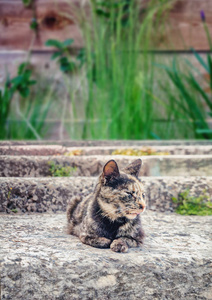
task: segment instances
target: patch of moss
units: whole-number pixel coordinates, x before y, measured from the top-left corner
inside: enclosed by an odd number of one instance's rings
[[[68,177],[73,176],[73,175],[77,168],[75,167],[68,166],[64,166],[59,164],[57,164],[53,161],[49,161],[48,163],[50,166],[49,171],[51,172],[51,176],[54,177]]]
[[[73,150],[69,152],[64,153],[64,156],[78,156],[82,155],[82,150],[80,149],[76,149],[74,150]]]
[[[144,148],[139,150],[131,149],[117,149],[111,153],[113,154],[111,155],[124,155],[135,156],[139,156],[156,155],[170,155],[170,153],[168,152],[158,152],[151,148]]]
[[[209,201],[209,197],[204,190],[202,194],[197,197],[189,195],[190,191],[191,190],[186,190],[179,194],[178,198],[172,197],[172,201],[177,204],[176,212],[179,214],[184,215],[198,215],[203,216],[212,215],[212,202]]]

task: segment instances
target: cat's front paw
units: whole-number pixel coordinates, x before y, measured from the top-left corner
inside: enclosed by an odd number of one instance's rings
[[[80,238],[81,242],[88,245],[99,248],[109,248],[111,243],[111,240],[104,237],[96,237],[85,235],[81,235]]]
[[[124,240],[120,239],[117,239],[113,241],[110,246],[110,249],[115,252],[128,252],[128,246],[126,242]]]

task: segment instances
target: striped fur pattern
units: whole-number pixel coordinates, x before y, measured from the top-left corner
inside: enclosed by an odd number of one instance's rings
[[[108,161],[104,167],[102,173],[99,177],[94,192],[86,198],[76,197],[72,199],[67,209],[68,229],[68,233],[79,237],[82,242],[93,247],[104,248],[109,248],[113,251],[118,252],[127,252],[129,247],[136,247],[143,243],[144,233],[141,227],[140,215],[145,209],[145,196],[143,186],[138,177],[142,161],[138,159],[128,166],[121,172],[118,167],[116,162],[113,160]]]

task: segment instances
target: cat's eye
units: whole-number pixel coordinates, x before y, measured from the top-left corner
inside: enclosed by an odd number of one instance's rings
[[[127,194],[133,195],[135,192],[133,191],[126,191]]]
[[[134,192],[126,191],[126,192],[129,196],[133,196]]]
[[[142,196],[144,200],[145,198],[145,193],[142,193]]]

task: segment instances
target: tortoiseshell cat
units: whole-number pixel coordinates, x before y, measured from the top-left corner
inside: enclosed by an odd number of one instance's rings
[[[93,193],[83,200],[79,197],[73,198],[67,209],[68,227],[68,233],[78,236],[82,242],[91,246],[101,248],[109,248],[113,251],[118,252],[127,252],[129,247],[138,247],[142,242],[144,237],[144,233],[141,227],[140,214],[145,210],[144,189],[138,177],[142,162],[139,158],[125,168],[123,172],[119,171],[117,164],[114,160],[108,161],[105,165],[102,173],[99,177],[98,182]]]

